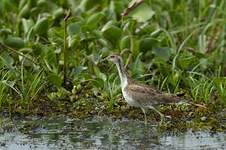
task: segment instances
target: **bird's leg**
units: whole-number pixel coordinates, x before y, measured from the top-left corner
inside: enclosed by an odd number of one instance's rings
[[[147,125],[147,121],[145,109],[142,107],[141,108],[141,109],[143,112],[144,113],[145,125]]]
[[[153,110],[159,114],[160,116],[160,120],[161,118],[160,123],[161,125],[164,121],[164,114],[163,114],[152,106],[149,106],[149,108]]]

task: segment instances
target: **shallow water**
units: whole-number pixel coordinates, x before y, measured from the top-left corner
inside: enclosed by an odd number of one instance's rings
[[[145,149],[226,149],[226,133],[220,133],[198,132],[194,133],[190,131],[183,133],[160,133],[152,124],[145,127],[143,123],[138,121],[132,121],[126,120],[122,121],[102,120],[95,119],[83,120],[74,120],[61,117],[63,118],[44,119],[36,118],[11,120],[6,118],[1,121],[0,134],[0,149],[3,150],[39,150],[74,149]]]

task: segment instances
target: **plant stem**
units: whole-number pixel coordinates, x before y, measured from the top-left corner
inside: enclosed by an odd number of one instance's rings
[[[69,18],[71,13],[70,8],[67,12],[66,10],[66,15],[64,19],[64,51],[63,49],[64,59],[63,71],[64,77],[64,84],[66,84],[67,79],[67,75],[68,61],[67,62],[68,58],[68,50],[67,35],[67,21]]]

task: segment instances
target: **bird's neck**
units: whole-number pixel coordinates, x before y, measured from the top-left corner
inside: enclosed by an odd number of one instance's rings
[[[124,67],[123,62],[120,62],[116,64],[120,79],[121,83],[121,86],[123,90],[127,85],[128,83],[128,79],[126,71]]]

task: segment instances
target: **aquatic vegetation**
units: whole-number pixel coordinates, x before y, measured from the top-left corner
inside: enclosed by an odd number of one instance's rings
[[[175,94],[183,92],[186,98],[192,100],[197,103],[219,105],[219,109],[226,106],[226,84],[225,80],[226,70],[226,60],[225,41],[226,31],[225,22],[226,14],[224,10],[226,6],[226,1],[210,1],[206,0],[200,1],[193,0],[189,1],[146,0],[141,4],[129,12],[125,11],[128,6],[129,0],[118,0],[110,1],[102,0],[96,1],[86,0],[78,1],[68,0],[46,1],[40,0],[36,1],[32,0],[11,1],[3,0],[0,5],[0,108],[12,111],[29,112],[34,108],[51,108],[55,111],[62,111],[66,109],[73,114],[74,109],[87,107],[86,111],[91,112],[97,107],[104,106],[97,111],[103,110],[106,114],[116,112],[125,106],[121,101],[121,92],[119,88],[119,80],[112,65],[102,60],[111,53],[120,53],[123,58],[131,76],[137,80],[152,85],[161,90]],[[95,98],[95,103],[88,100],[90,97]],[[124,16],[120,15],[124,11]]]

